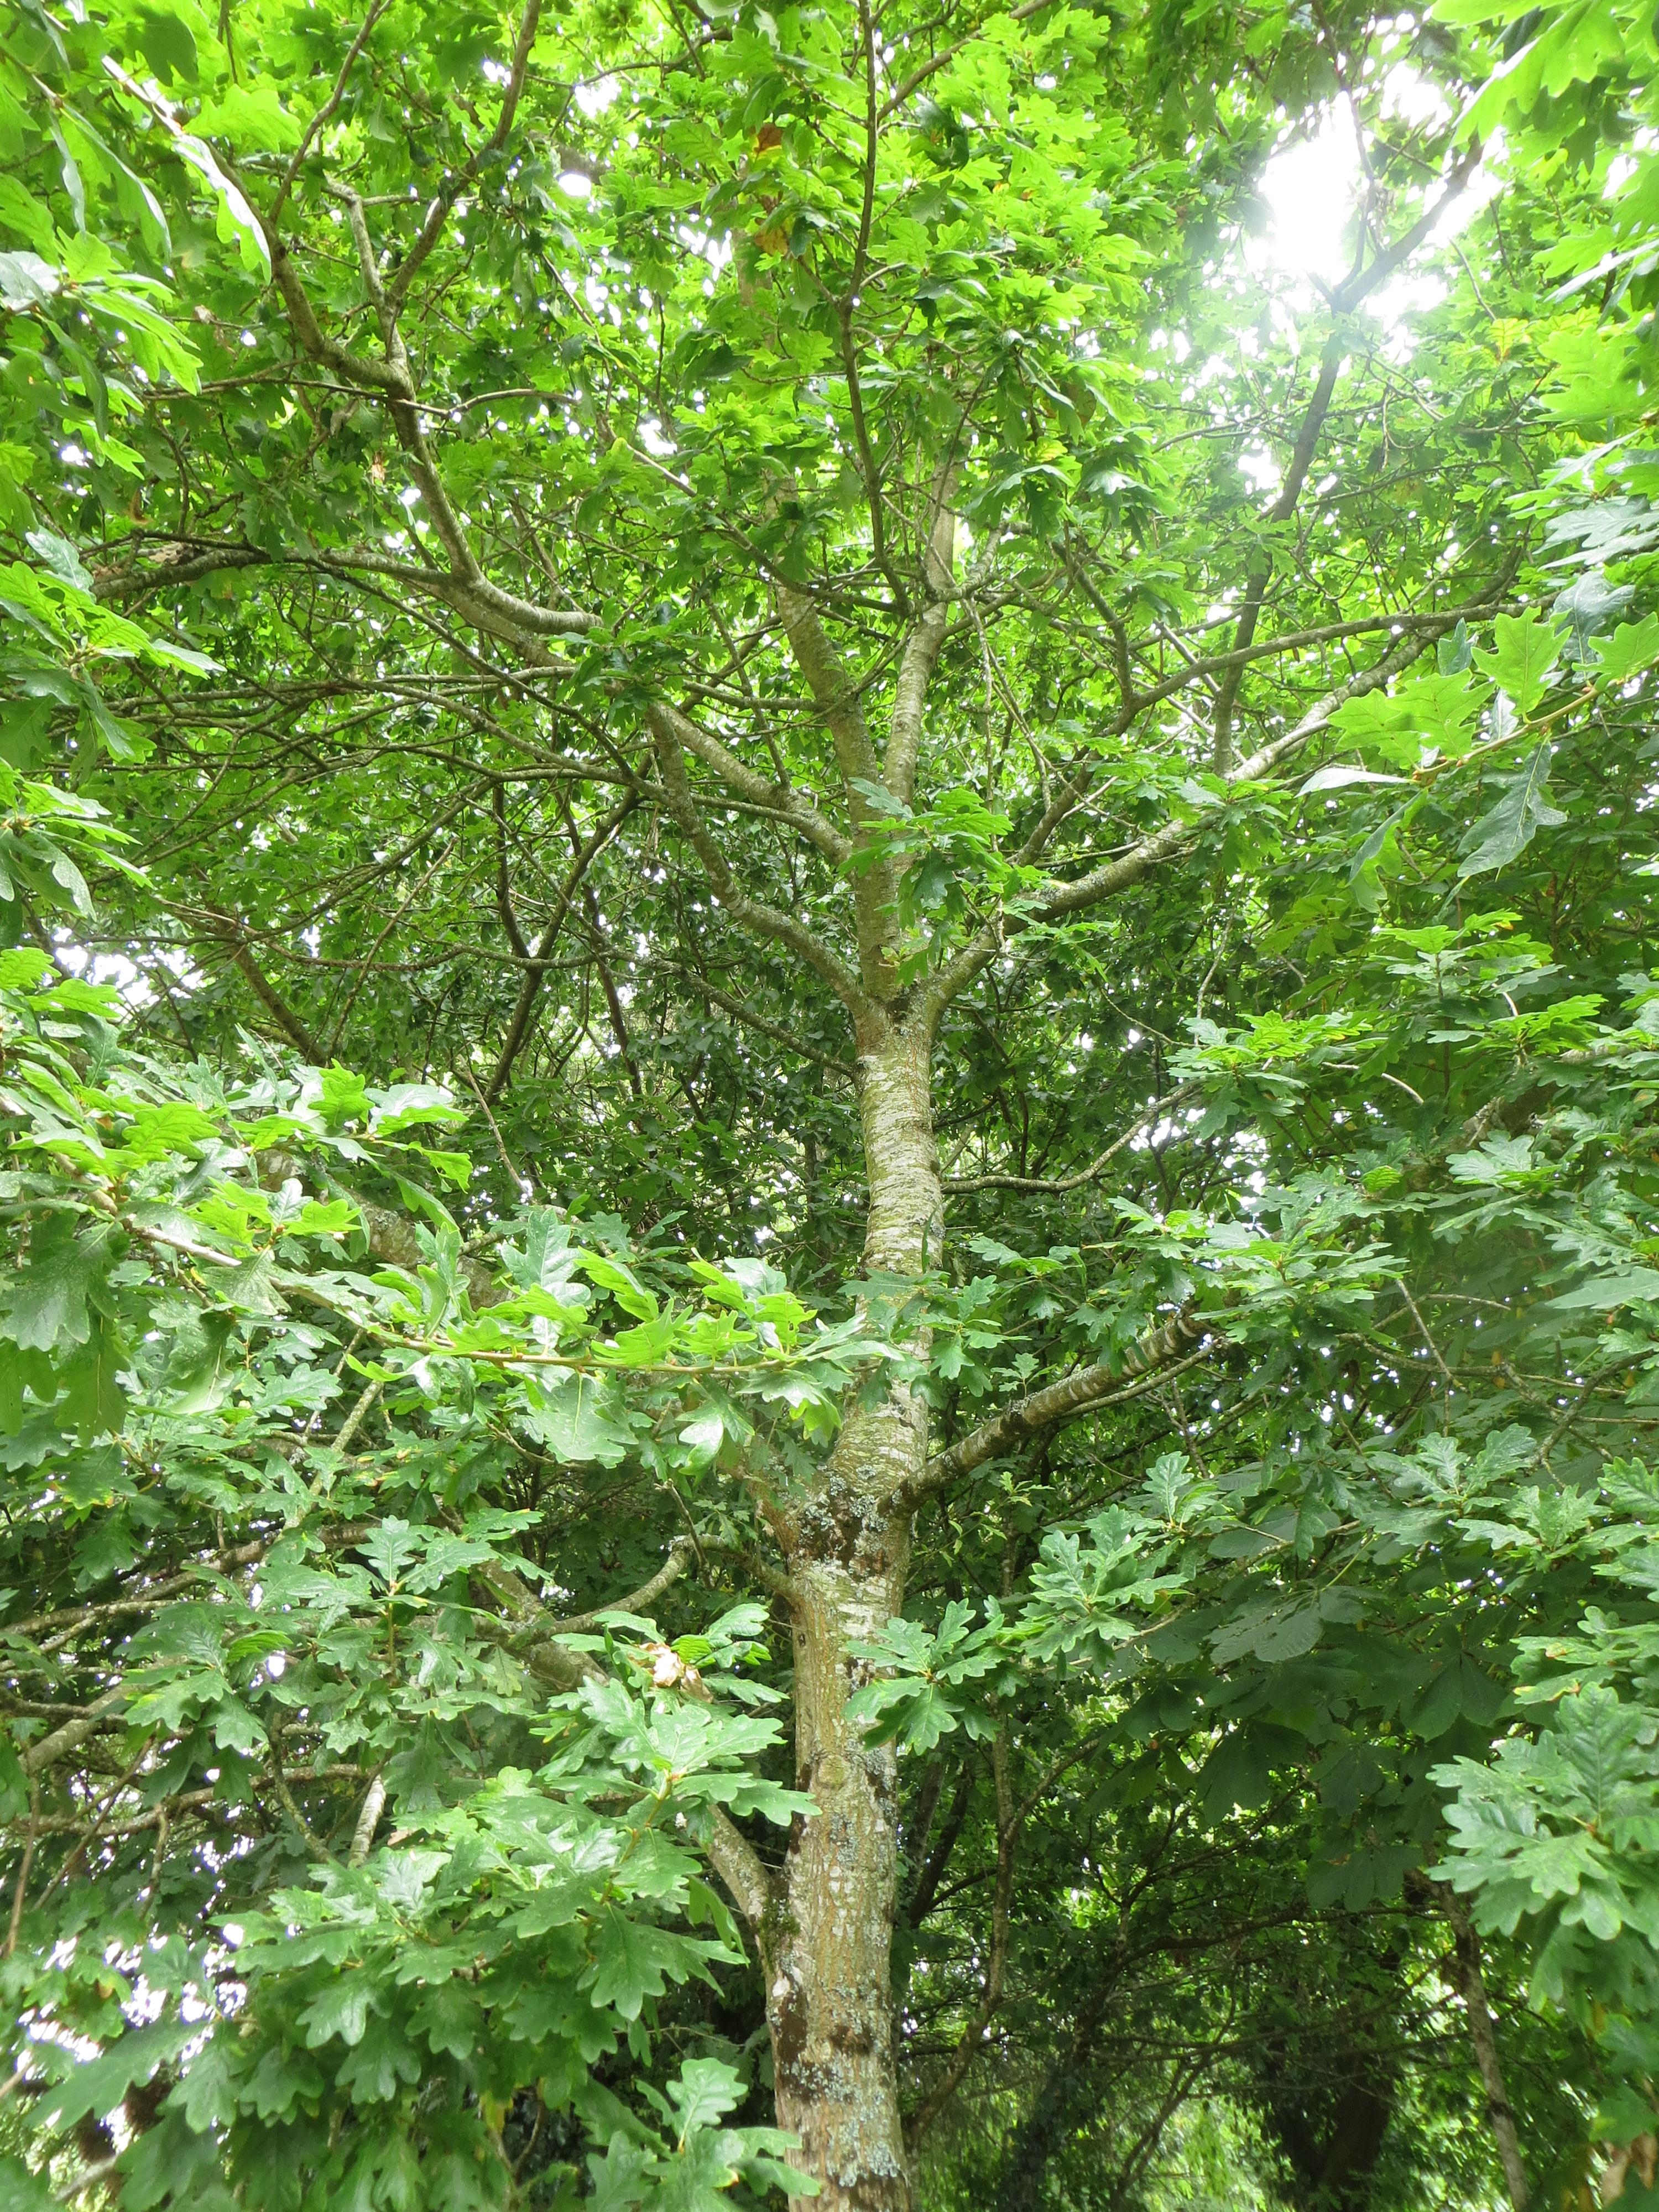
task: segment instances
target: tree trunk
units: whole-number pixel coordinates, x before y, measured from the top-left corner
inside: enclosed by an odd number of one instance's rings
[[[763,1946],[778,2120],[801,2139],[795,2162],[821,2182],[818,2212],[908,2212],[910,2184],[899,2109],[890,1967],[898,1872],[896,1752],[890,1745],[872,1746],[845,1706],[871,1670],[855,1650],[902,1609],[910,1541],[910,1511],[896,1502],[921,1474],[927,1449],[926,1401],[898,1384],[872,1404],[850,1403],[837,1441],[812,1489],[792,1506],[782,1531],[793,1593],[797,1781],[820,1808],[817,1818],[797,1824],[786,1863],[781,1908]],[[867,1274],[913,1279],[939,1255],[942,1203],[928,1085],[928,1037],[896,1028],[860,1059],[858,1086],[871,1196],[864,1260]]]
[[[1339,2104],[1317,2185],[1317,2203],[1334,2208],[1334,2212],[1363,2212],[1370,2199],[1376,2172],[1395,2103],[1397,2086],[1392,2068],[1372,2065],[1348,2087]]]
[[[1045,2078],[1027,2115],[1014,2131],[1005,2160],[996,2199],[996,2212],[1036,2212],[1042,2203],[1048,2166],[1084,2100],[1089,2081],[1088,2063],[1094,2038],[1117,1986],[1119,1977],[1102,1964],[1094,1990],[1078,2011],[1065,2052]]]
[[[1481,1965],[1479,1940],[1466,1911],[1449,1889],[1443,1893],[1454,1935],[1457,1984],[1463,1996],[1472,2044],[1507,2190],[1514,2212],[1524,2212],[1530,2190],[1513,2109],[1509,2102]]]

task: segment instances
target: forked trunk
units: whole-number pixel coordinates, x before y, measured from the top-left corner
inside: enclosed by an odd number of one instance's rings
[[[778,2122],[801,2139],[796,2162],[821,2182],[820,2212],[908,2212],[911,2191],[898,2102],[890,1960],[897,1873],[896,1762],[891,1745],[871,1746],[845,1707],[871,1670],[856,1650],[902,1607],[911,1519],[899,1496],[923,1469],[927,1437],[926,1403],[900,1385],[872,1404],[852,1408],[814,1490],[799,1504],[791,1531],[798,1783],[817,1802],[819,1816],[798,1826],[786,1865],[783,1909],[765,1947]],[[860,1062],[859,1090],[871,1195],[865,1262],[869,1275],[914,1279],[939,1255],[942,1201],[930,1110],[927,1038],[899,1030]]]

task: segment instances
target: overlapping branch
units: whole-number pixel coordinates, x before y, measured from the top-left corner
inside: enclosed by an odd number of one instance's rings
[[[793,915],[743,893],[724,855],[703,822],[689,785],[678,728],[670,710],[657,703],[647,708],[647,720],[655,745],[670,812],[702,862],[716,899],[740,926],[787,946],[819,975],[848,1008],[859,1029],[866,1028],[877,1017],[877,1009],[847,963]]]
[[[1077,915],[1141,882],[1202,836],[1211,817],[1206,814],[1193,818],[1173,818],[1110,860],[1073,879],[1054,881],[1020,908],[986,924],[938,974],[924,994],[928,1016],[934,1023],[1000,952],[1008,939],[1035,924],[1048,924]],[[1382,659],[1328,693],[1291,728],[1234,765],[1223,781],[1230,790],[1259,781],[1301,750],[1325,727],[1345,702],[1384,687],[1392,678],[1418,659],[1437,634],[1445,634],[1472,614],[1479,614],[1507,586],[1507,574],[1480,603],[1449,611],[1408,631]],[[1029,865],[1032,839],[1017,857]]]

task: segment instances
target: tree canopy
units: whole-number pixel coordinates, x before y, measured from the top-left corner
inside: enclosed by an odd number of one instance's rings
[[[704,2212],[815,2198],[826,2212],[1352,2212],[1659,2202],[1659,453],[1650,449],[1659,259],[1659,28],[1628,0],[1451,0],[1386,13],[1346,0],[7,0],[0,14],[0,2197],[141,2212]],[[1340,254],[1310,268],[1286,243],[1297,192]]]

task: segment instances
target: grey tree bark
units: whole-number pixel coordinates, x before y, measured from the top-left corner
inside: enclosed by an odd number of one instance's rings
[[[869,1671],[856,1650],[902,1607],[910,1542],[911,1497],[927,1457],[927,1407],[902,1383],[869,1406],[853,1406],[815,1486],[793,1504],[781,1530],[793,1589],[797,1782],[819,1805],[819,1817],[798,1825],[787,1860],[779,1909],[763,1952],[779,2123],[800,2136],[799,2164],[821,2181],[823,2212],[906,2212],[912,2196],[897,2089],[890,1960],[898,1879],[897,1770],[892,1745],[872,1745],[846,1708]],[[939,1254],[943,1206],[927,1077],[931,1038],[913,1028],[888,1024],[860,1060],[857,1083],[871,1193],[864,1260],[866,1274],[914,1280]]]

